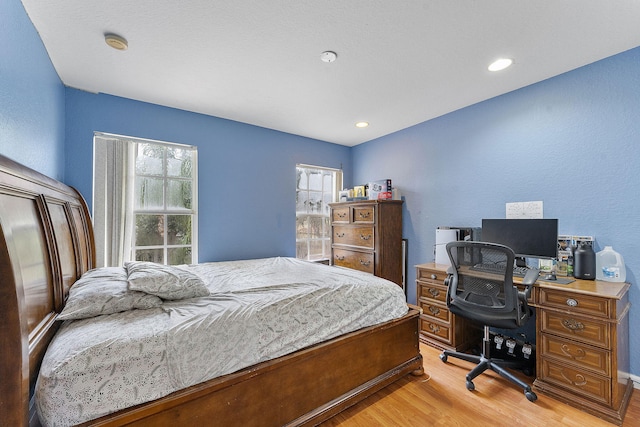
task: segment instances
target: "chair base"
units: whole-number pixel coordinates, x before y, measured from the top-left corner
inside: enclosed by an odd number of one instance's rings
[[[523,363],[515,360],[507,360],[489,357],[489,352],[491,344],[489,336],[488,328],[486,328],[483,343],[483,351],[481,355],[475,355],[448,350],[444,350],[440,356],[441,360],[446,363],[449,356],[477,364],[466,376],[466,386],[468,390],[472,391],[476,388],[472,380],[488,369],[492,370],[504,378],[522,388],[527,399],[532,402],[537,401],[537,396],[532,390],[531,386],[520,379],[505,368],[522,368]]]

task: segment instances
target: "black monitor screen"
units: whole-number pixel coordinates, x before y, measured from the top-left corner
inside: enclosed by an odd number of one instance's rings
[[[482,219],[482,240],[486,242],[497,243],[502,244],[511,248],[517,256],[522,257],[545,258],[555,258],[557,254],[558,219]]]

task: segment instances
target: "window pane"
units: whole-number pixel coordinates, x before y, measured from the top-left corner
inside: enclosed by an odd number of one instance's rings
[[[162,245],[164,242],[164,215],[149,215],[139,214],[136,215],[135,246],[151,246]]]
[[[188,178],[192,176],[192,170],[193,166],[192,157],[192,150],[188,150],[172,147],[167,149],[167,176],[175,176]]]
[[[296,196],[296,213],[307,213],[308,196],[308,192],[304,191],[297,191]]]
[[[309,234],[308,229],[308,221],[309,217],[305,215],[306,216],[300,216],[296,217],[296,238],[299,239],[307,239]]]
[[[192,263],[191,247],[185,247],[183,248],[170,248],[167,250],[169,261],[168,259],[168,264],[171,265],[188,264]]]
[[[170,245],[186,245],[191,244],[191,215],[167,215],[167,229],[168,227],[167,242]]]
[[[164,181],[161,179],[142,177],[136,177],[135,190],[135,209],[163,209],[163,189]]]
[[[311,240],[309,243],[309,260],[315,260],[322,259],[323,257],[323,244],[324,242],[320,240]]]
[[[323,217],[324,229],[321,237],[326,238],[330,238],[331,234],[331,224],[330,217]]]
[[[163,175],[163,167],[164,147],[155,144],[147,143],[138,143],[137,146],[136,169],[136,173],[148,175]]]
[[[192,205],[192,188],[191,181],[177,180],[167,180],[167,209],[190,209]]]
[[[308,245],[306,240],[302,241],[296,242],[296,257],[299,259],[308,259],[308,251],[307,247]]]
[[[333,178],[335,174],[332,172],[325,171],[323,175],[323,191],[327,194],[331,194],[333,191],[333,184],[334,178]]]
[[[159,263],[164,264],[163,253],[163,249],[146,249],[142,250],[135,250],[135,261],[143,261]]]
[[[322,192],[313,192],[309,191],[309,199],[307,204],[308,206],[308,212],[318,214],[322,213]]]
[[[310,223],[309,232],[309,237],[312,239],[317,239],[323,237],[323,217],[309,217],[309,225]]]
[[[301,189],[304,190],[308,189],[308,181],[307,176],[306,169],[298,167],[296,168],[297,178],[297,189]]]
[[[322,191],[322,172],[318,170],[309,170],[309,189],[311,190]]]

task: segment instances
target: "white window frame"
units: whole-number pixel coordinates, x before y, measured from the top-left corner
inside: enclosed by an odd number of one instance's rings
[[[296,164],[296,175],[299,169],[310,170],[317,170],[325,172],[332,172],[333,176],[331,188],[325,188],[324,179],[322,182],[322,208],[321,212],[309,212],[308,205],[304,212],[299,210],[298,202],[298,193],[302,191],[307,191],[306,201],[310,200],[308,195],[310,191],[309,186],[305,189],[298,188],[298,183],[296,180],[296,257],[305,260],[323,262],[329,261],[331,257],[331,250],[330,246],[331,236],[331,225],[330,210],[327,203],[336,202],[338,201],[339,192],[342,188],[343,174],[341,169],[331,168],[305,164]],[[306,225],[310,225],[310,218],[321,219],[322,229],[321,236],[313,239],[307,229],[307,237],[300,236],[299,230],[301,218],[307,218]],[[311,249],[312,245],[320,243],[322,250],[321,254],[314,253]],[[324,198],[327,193],[331,193],[330,199]],[[303,253],[299,250],[301,245],[305,246]]]
[[[174,248],[191,247],[191,263],[198,263],[198,216],[197,147],[188,145],[105,133],[94,132],[94,174],[93,209],[97,262],[97,266],[120,266],[125,262],[135,260],[135,249],[162,249],[164,262],[169,263],[168,250]],[[151,144],[166,147],[174,147],[191,150],[193,154],[193,166],[191,179],[193,194],[191,209],[166,209],[167,198],[165,193],[163,200],[166,207],[159,209],[135,209],[134,204],[135,179],[137,175],[135,165],[137,143]],[[169,245],[167,241],[168,232],[163,233],[164,243],[160,245],[139,247],[135,246],[135,214],[165,215],[165,224],[167,224],[167,215],[191,215],[191,243],[187,245]],[[167,178],[166,161],[163,161],[163,192],[167,189]]]

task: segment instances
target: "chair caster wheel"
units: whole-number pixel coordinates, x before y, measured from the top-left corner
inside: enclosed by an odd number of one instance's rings
[[[534,392],[530,391],[525,391],[525,393],[524,393],[527,399],[531,402],[533,402],[537,400],[537,396]]]
[[[475,390],[475,386],[473,382],[469,380],[467,380],[466,383],[466,388],[470,391],[471,391]]]
[[[447,361],[447,355],[443,353],[438,357],[442,360],[442,362],[446,363]]]
[[[527,376],[533,376],[533,370],[529,368],[525,368],[521,371]]]

